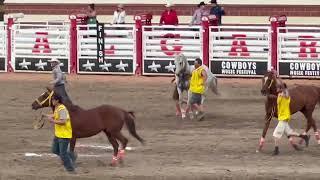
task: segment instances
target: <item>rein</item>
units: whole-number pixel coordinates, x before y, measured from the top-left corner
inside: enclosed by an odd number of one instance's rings
[[[268,89],[270,89],[274,81],[274,79],[272,79],[268,87]],[[265,85],[267,81],[265,81],[264,83]]]
[[[274,80],[272,79],[268,87],[268,89],[270,89],[272,85]]]
[[[272,109],[271,113],[267,120],[268,121],[270,121],[274,115],[275,111],[275,106],[273,106]]]

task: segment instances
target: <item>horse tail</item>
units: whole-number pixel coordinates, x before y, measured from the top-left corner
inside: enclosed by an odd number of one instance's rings
[[[140,142],[143,144],[144,144],[144,140],[137,134],[135,126],[135,122],[134,121],[135,117],[134,112],[126,112],[128,113],[125,119],[125,123],[127,127],[130,134],[134,137]]]
[[[214,94],[219,95],[218,88],[218,79],[214,76],[212,77],[213,79],[211,83],[213,83],[211,85],[212,87],[211,88]]]

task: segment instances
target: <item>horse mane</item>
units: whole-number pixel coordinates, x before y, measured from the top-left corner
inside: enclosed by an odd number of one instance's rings
[[[81,106],[75,105],[71,102],[73,101],[67,100],[68,101],[64,102],[64,104],[69,111],[74,112],[79,110],[83,110],[83,108],[79,107]]]

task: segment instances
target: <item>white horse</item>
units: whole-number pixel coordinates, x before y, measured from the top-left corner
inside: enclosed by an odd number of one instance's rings
[[[191,77],[192,72],[194,69],[194,67],[189,65],[187,58],[182,54],[180,54],[175,57],[175,61],[174,61],[176,69],[175,70],[175,78],[177,87],[178,99],[174,99],[177,101],[176,104],[177,112],[181,112],[182,119],[186,117],[185,113],[182,110],[182,106],[184,102],[183,99],[183,93],[185,90],[188,94],[188,103],[190,100],[189,85],[189,81]],[[212,73],[207,66],[203,65],[202,65],[206,71],[207,74],[206,87],[204,95],[202,99],[202,105],[204,101],[206,93],[208,89],[212,89],[210,90],[217,95],[219,94],[217,87],[218,85],[217,79]],[[190,106],[189,103],[188,106]]]

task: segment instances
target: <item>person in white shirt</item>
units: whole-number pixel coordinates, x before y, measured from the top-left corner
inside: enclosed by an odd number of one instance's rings
[[[117,7],[117,10],[115,11],[114,12],[113,20],[112,20],[111,24],[125,24],[125,20],[126,14],[124,8],[125,7],[121,4],[120,3]]]

